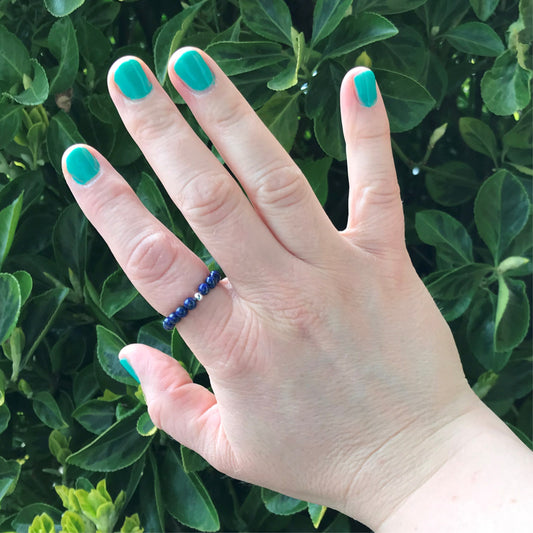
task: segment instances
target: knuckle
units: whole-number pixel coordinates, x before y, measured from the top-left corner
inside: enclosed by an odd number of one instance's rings
[[[125,265],[125,271],[133,283],[138,283],[144,285],[150,285],[154,283],[164,283],[167,278],[172,279],[172,269],[177,263],[177,259],[178,251],[173,238],[166,232],[162,230],[156,230],[155,232],[142,234],[133,245],[127,257]]]
[[[216,108],[216,113],[214,117],[214,122],[217,129],[223,133],[232,131],[237,127],[239,131],[239,135],[249,127],[246,124],[251,117],[253,112],[248,106],[249,105],[238,98],[229,101],[222,106]]]
[[[167,109],[157,109],[150,108],[150,114],[142,113],[142,112],[132,116],[129,122],[129,128],[132,135],[138,144],[142,145],[143,143],[152,142],[161,138],[162,132],[170,138],[175,135],[176,122],[174,113],[170,113]]]
[[[203,173],[192,177],[184,185],[180,194],[181,202],[181,208],[191,223],[196,224],[200,223],[204,226],[212,226],[219,223],[234,209],[235,203],[235,190],[232,182],[227,178],[219,173]]]
[[[305,185],[305,178],[298,167],[292,164],[279,165],[260,171],[255,180],[257,184],[255,195],[257,202],[264,206],[273,205],[283,208],[288,208],[301,203],[304,199],[308,189]]]

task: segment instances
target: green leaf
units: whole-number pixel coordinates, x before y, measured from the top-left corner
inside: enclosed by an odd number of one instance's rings
[[[291,46],[291,30],[292,22],[289,9],[283,0],[240,0],[241,14],[246,25],[254,32],[268,39],[286,44]]]
[[[2,434],[8,427],[11,416],[10,411],[7,405],[2,402],[0,405],[0,434]],[[1,502],[1,493],[2,477],[0,472],[0,500]],[[0,471],[1,473],[1,463],[0,465]],[[3,397],[3,392],[2,395]]]
[[[161,489],[157,469],[157,465],[150,449],[148,452],[149,462],[146,466],[141,477],[137,494],[139,500],[138,509],[142,517],[145,532],[161,532],[165,531],[165,510],[162,500]]]
[[[506,148],[516,148],[520,149],[531,150],[533,143],[533,129],[531,125],[533,121],[532,108],[530,108],[523,113],[518,123],[503,136],[503,143]]]
[[[138,292],[121,269],[119,269],[108,277],[104,282],[100,296],[100,304],[102,309],[109,318],[132,302],[134,298],[138,295]]]
[[[200,8],[206,2],[204,0],[194,5],[186,8],[165,23],[160,29],[155,40],[154,49],[154,55],[155,73],[160,83],[164,84],[166,78],[168,61],[174,52],[181,46],[187,31],[192,23]]]
[[[315,194],[322,205],[324,205],[327,199],[328,193],[328,175],[332,162],[332,158],[327,157],[317,160],[306,159],[304,160],[295,160],[296,163],[300,168],[309,182]]]
[[[511,279],[503,276],[499,276],[498,281],[499,289],[495,320],[495,349],[500,352],[511,350],[520,344],[525,337],[529,328],[530,322],[530,310],[528,297],[526,291],[526,286],[523,281]]]
[[[481,92],[483,100],[491,112],[497,115],[509,115],[525,108],[531,99],[530,83],[533,73],[529,70],[524,70],[518,63],[515,55],[512,50],[507,50],[497,58],[492,68],[484,73],[481,83]]]
[[[284,148],[288,151],[292,148],[298,127],[298,115],[299,111],[298,98],[300,93],[290,94],[285,92],[281,92],[273,95],[258,112],[258,115]]]
[[[513,270],[518,269],[531,261],[527,257],[523,257],[512,256],[507,258],[501,262],[497,269],[499,274],[503,274]]]
[[[42,391],[35,394],[33,401],[33,408],[36,415],[44,424],[53,429],[63,429],[68,427],[68,423],[64,419],[57,403],[53,396],[48,391]]]
[[[316,529],[319,527],[323,517],[324,517],[326,510],[327,512],[327,507],[318,504],[308,503],[308,512],[314,527]]]
[[[87,62],[99,66],[103,66],[110,56],[112,48],[110,41],[101,30],[89,22],[84,18],[81,17],[76,20],[76,34],[80,54]]]
[[[47,99],[49,92],[49,86],[45,71],[36,59],[29,59],[33,68],[33,76],[24,78],[28,80],[25,84],[27,87],[24,91],[16,95],[9,94],[10,97],[18,103],[27,106],[33,106],[41,104]]]
[[[401,132],[411,130],[420,123],[434,106],[435,101],[425,88],[413,79],[398,73],[384,70],[376,70],[375,72],[387,111],[392,132]]]
[[[88,431],[98,435],[102,433],[111,426],[115,418],[115,407],[114,403],[100,400],[89,400],[89,401],[78,407],[73,411],[72,416]]]
[[[511,355],[512,351],[500,352],[497,351],[495,345],[495,326],[496,304],[496,297],[491,291],[480,291],[480,296],[476,297],[468,316],[467,329],[466,333],[468,342],[473,353],[477,360],[482,364],[485,369],[499,372],[507,363]]]
[[[53,16],[60,17],[66,16],[82,5],[86,0],[43,0],[46,8]]]
[[[304,33],[299,33],[291,27],[292,44],[293,46],[294,58],[291,58],[286,67],[267,83],[268,88],[275,91],[284,91],[292,87],[298,83],[298,74],[303,56],[305,45]]]
[[[471,148],[476,151],[491,157],[497,167],[498,151],[496,137],[491,128],[479,119],[468,117],[461,117],[459,120],[459,130],[462,137],[466,144]]]
[[[137,195],[145,207],[166,226],[174,230],[174,224],[167,206],[162,195],[153,178],[144,171],[142,174],[141,180],[136,190]]]
[[[479,22],[467,22],[452,29],[443,35],[454,48],[465,53],[483,56],[495,57],[503,52],[505,48],[500,38],[496,33],[489,25]]]
[[[282,53],[282,47],[277,43],[265,41],[222,42],[218,41],[208,46],[206,51],[217,63],[227,76],[231,76],[257,70],[266,66],[275,65],[279,64],[285,57]]]
[[[467,202],[475,196],[478,190],[480,182],[473,168],[469,165],[460,161],[448,161],[442,165],[426,170],[425,182],[428,192],[433,200],[440,204],[448,207],[460,205]]]
[[[209,467],[209,463],[202,457],[197,453],[190,449],[182,445],[180,447],[182,465],[185,473],[196,472],[201,471]]]
[[[73,86],[79,67],[79,57],[78,44],[74,27],[69,17],[66,17],[55,22],[50,31],[48,37],[48,46],[53,55],[58,59],[59,65],[52,78],[50,84],[50,93],[55,94],[65,91]]]
[[[123,469],[137,461],[147,450],[153,437],[141,437],[137,431],[137,419],[134,415],[119,420],[94,440],[80,450],[69,456],[67,462],[90,471],[110,472]]]
[[[21,126],[22,110],[21,106],[8,103],[0,103],[0,149],[6,147],[13,139],[18,132]]]
[[[75,202],[63,210],[59,216],[53,230],[53,244],[56,263],[65,269],[65,275],[70,269],[76,276],[78,281],[83,280],[85,271],[87,250],[87,219],[82,211]]]
[[[261,488],[261,498],[267,509],[272,513],[285,516],[294,514],[306,509],[308,504],[306,502],[286,496],[265,488]]]
[[[143,412],[140,416],[137,422],[137,430],[140,435],[145,436],[150,436],[156,433],[158,428],[154,425],[148,413],[149,412]]]
[[[86,529],[85,523],[82,518],[79,514],[72,511],[65,511],[61,517],[61,526],[64,531],[68,533],[85,533]]]
[[[21,466],[16,460],[7,460],[0,456],[0,503],[5,496],[10,494],[13,492],[18,481],[21,470]]]
[[[468,308],[476,292],[479,288],[483,280],[493,269],[489,265],[473,263],[459,267],[438,275],[435,273],[431,280],[427,285],[428,290],[436,302],[444,317],[448,321],[452,321],[463,315]]]
[[[0,209],[7,207],[11,204],[23,193],[24,199],[22,207],[22,213],[26,212],[33,202],[40,198],[44,187],[43,177],[41,171],[29,171],[18,176],[7,184],[0,191]]]
[[[417,212],[415,220],[415,227],[419,237],[425,243],[436,247],[439,257],[451,266],[459,266],[473,262],[472,241],[470,236],[462,224],[451,216],[444,212],[436,210],[428,210]]]
[[[16,228],[20,217],[23,201],[23,193],[18,198],[7,207],[0,211],[0,269],[12,246]]]
[[[5,388],[8,381],[3,371],[0,368],[0,407],[4,405],[5,401]]]
[[[47,144],[49,159],[58,174],[62,174],[61,165],[62,156],[65,150],[70,146],[77,143],[84,143],[85,141],[79,132],[73,120],[65,112],[61,111],[51,118],[47,133]]]
[[[69,293],[69,289],[63,287],[49,290],[29,300],[27,305],[24,310],[20,325],[25,333],[26,338],[24,358],[24,363],[30,358],[54,322],[62,303]]]
[[[499,376],[491,370],[488,370],[481,375],[476,382],[472,387],[472,389],[480,399],[484,398],[497,381]]]
[[[498,265],[504,252],[528,221],[530,209],[530,203],[528,195],[525,189],[517,178],[504,169],[498,171],[486,180],[480,188],[474,204],[474,217],[478,232],[481,237],[486,244],[494,258],[494,264]]]
[[[17,280],[13,275],[5,273],[0,273],[0,301],[2,304],[0,307],[0,344],[2,344],[11,334],[17,323],[21,306],[21,292]]]
[[[122,383],[136,387],[138,384],[128,373],[119,362],[118,355],[120,351],[126,344],[121,338],[111,331],[100,325],[97,325],[97,353],[98,359],[104,371],[112,378]]]
[[[40,515],[45,512],[55,523],[59,523],[61,519],[61,512],[57,509],[44,503],[34,503],[24,507],[17,513],[16,517],[12,520],[11,525],[16,533],[29,533],[29,529],[36,515]]]
[[[202,368],[201,364],[183,340],[176,328],[172,332],[172,339],[171,343],[172,353],[172,357],[180,362],[190,375],[192,380],[199,373]]]
[[[315,6],[313,17],[313,21],[312,36],[310,44],[312,48],[319,42],[332,33],[337,27],[342,19],[346,14],[351,5],[351,0],[318,0]]]
[[[357,17],[350,16],[343,19],[336,29],[329,37],[323,52],[322,61],[327,58],[337,57],[346,54],[375,42],[390,38],[398,33],[398,29],[389,21],[385,18],[379,15],[371,13],[364,13]]]
[[[393,72],[398,72],[415,80],[421,84],[425,72],[429,69],[430,59],[430,52],[423,36],[415,29],[409,25],[398,23],[396,27],[398,34],[387,40],[375,43],[368,49],[368,53],[372,61],[372,67],[374,70],[379,69],[387,70]]]
[[[144,324],[139,330],[137,337],[137,343],[144,344],[157,349],[168,355],[171,355],[171,341],[172,333],[165,330],[162,326],[162,320],[158,318],[158,320]]]
[[[161,476],[161,486],[164,500],[167,511],[182,524],[201,531],[218,531],[220,523],[217,511],[207,491],[199,477],[194,473],[186,474],[176,454],[171,448],[167,449],[161,468],[165,475]]]
[[[0,25],[0,91],[7,90],[22,83],[23,77],[31,72],[31,63],[28,51],[20,39],[15,35],[7,30],[4,26]]]
[[[470,0],[470,3],[476,15],[480,20],[485,21],[491,16],[499,2],[499,0]]]
[[[341,123],[340,113],[339,90],[345,71],[343,65],[333,60],[326,60],[320,67],[316,76],[311,80],[306,98],[306,109],[308,116],[314,120],[314,130],[318,142],[325,153],[339,160],[345,160],[345,146]]]
[[[354,5],[356,10],[359,12],[367,11],[371,11],[384,14],[394,14],[401,13],[412,10],[426,3],[427,0],[358,0]]]

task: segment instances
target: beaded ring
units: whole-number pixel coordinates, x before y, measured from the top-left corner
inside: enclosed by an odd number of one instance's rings
[[[198,286],[198,292],[195,293],[193,297],[189,297],[185,299],[183,305],[178,307],[175,311],[169,314],[163,321],[163,326],[165,330],[171,331],[179,321],[187,315],[189,311],[195,308],[198,302],[202,300],[205,295],[218,284],[221,279],[221,274],[215,270],[210,272],[205,281]]]

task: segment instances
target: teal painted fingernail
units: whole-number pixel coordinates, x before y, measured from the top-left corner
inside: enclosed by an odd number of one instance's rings
[[[124,358],[125,359],[119,359],[119,360],[121,364],[124,368],[130,375],[132,377],[138,382],[136,383],[140,383],[140,381],[136,373],[130,364],[128,360]]]
[[[365,70],[353,78],[359,99],[362,105],[366,107],[371,107],[375,104],[377,99],[376,82],[374,74],[371,70]]]
[[[94,156],[85,147],[77,147],[71,150],[66,159],[66,164],[68,172],[77,183],[85,185],[97,175],[100,169],[100,165]]]
[[[192,89],[198,91],[203,91],[213,84],[214,80],[214,76],[200,54],[194,50],[189,50],[180,55],[174,65],[174,69],[177,75]]]
[[[133,59],[122,62],[115,71],[114,78],[115,82],[126,97],[135,100],[143,98],[151,92],[152,86],[139,62]]]

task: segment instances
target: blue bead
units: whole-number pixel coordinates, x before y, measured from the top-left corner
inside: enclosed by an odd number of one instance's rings
[[[170,321],[168,317],[163,320],[163,325],[164,329],[169,331],[173,330],[176,324],[177,323],[171,320]]]
[[[184,303],[184,307],[189,310],[191,310],[195,308],[197,304],[197,302],[194,298],[188,297],[190,298],[185,299]]]
[[[220,282],[221,278],[221,276],[219,272],[215,270],[210,272],[210,276],[215,282],[217,284]]]
[[[212,289],[216,286],[216,282],[210,274],[206,279],[206,284],[210,287],[208,288]]]
[[[184,317],[188,314],[188,310],[184,307],[181,306],[176,309],[175,313],[180,319]]]
[[[203,295],[205,295],[209,293],[210,287],[205,283],[201,283],[198,287],[198,292],[199,292]]]
[[[180,321],[180,317],[174,312],[167,316],[167,318],[168,320],[173,322],[176,323]]]

